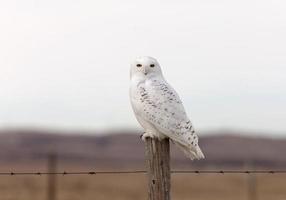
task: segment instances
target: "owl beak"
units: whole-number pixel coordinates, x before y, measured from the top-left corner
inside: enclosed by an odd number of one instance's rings
[[[147,72],[145,68],[144,67],[144,71],[143,71],[146,76],[147,74]]]

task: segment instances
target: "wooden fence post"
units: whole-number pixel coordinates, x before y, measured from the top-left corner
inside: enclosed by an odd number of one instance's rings
[[[157,139],[147,138],[146,141],[146,151],[147,169],[149,189],[148,196],[149,194],[149,200],[170,200],[170,176],[171,178],[170,171],[170,152],[169,139],[165,139],[160,141]]]
[[[257,185],[256,174],[249,174],[248,177],[249,175],[248,180],[248,199],[251,200],[257,200]]]
[[[259,199],[257,197],[257,185],[256,174],[252,173],[254,174],[248,174],[247,181],[248,196],[248,200],[255,200]],[[251,160],[247,160],[245,163],[246,169],[249,169],[254,170],[255,168],[255,162]]]
[[[49,172],[47,179],[48,177],[47,188],[47,200],[56,200],[56,189],[57,185],[56,174],[53,174],[56,172],[57,164],[57,158],[56,154],[52,153],[48,155],[48,174]]]

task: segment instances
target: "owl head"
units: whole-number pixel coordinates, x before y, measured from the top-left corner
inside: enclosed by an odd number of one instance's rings
[[[162,75],[161,68],[159,64],[156,59],[148,56],[143,56],[135,59],[131,64],[130,77],[133,77],[134,75],[148,78],[152,76],[161,75]]]

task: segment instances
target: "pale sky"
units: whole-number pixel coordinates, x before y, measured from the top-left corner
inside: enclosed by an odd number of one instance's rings
[[[91,130],[119,128],[140,128],[132,112],[128,97],[129,77],[129,64],[133,58],[142,55],[147,55],[157,58],[168,81],[179,93],[184,103],[185,107],[197,130],[209,130],[225,128],[232,129],[271,131],[286,135],[286,2],[282,0],[199,0],[164,1],[106,0],[102,1],[58,0],[41,1],[31,0],[0,1],[0,128],[29,126],[36,127],[50,127],[68,129],[87,129]]]

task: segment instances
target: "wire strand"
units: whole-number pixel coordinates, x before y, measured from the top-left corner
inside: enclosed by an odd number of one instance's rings
[[[53,172],[18,172],[14,171],[8,172],[0,172],[0,176],[10,176],[29,175],[64,175],[62,176],[69,175],[84,175],[115,174],[145,174],[148,172],[145,170],[125,170],[127,171],[121,170],[123,171],[73,171]],[[172,170],[171,173],[174,174],[282,174],[286,173],[286,170]]]

